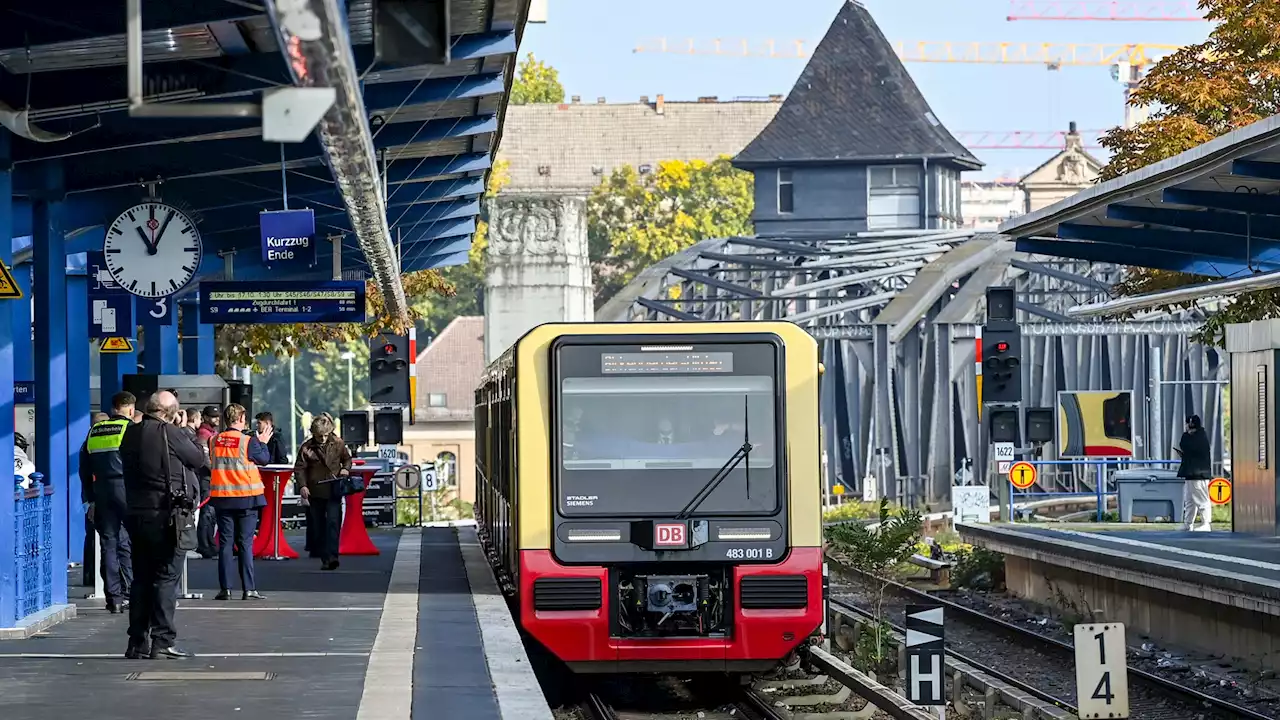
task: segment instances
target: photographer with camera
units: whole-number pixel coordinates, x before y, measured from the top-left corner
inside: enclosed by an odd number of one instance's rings
[[[127,506],[126,526],[132,541],[133,582],[130,601],[127,658],[180,658],[189,656],[175,646],[177,635],[174,622],[178,586],[186,551],[195,548],[195,520],[198,506],[204,501],[199,472],[208,465],[207,457],[175,422],[180,409],[176,395],[162,390],[148,398],[141,422],[127,427],[120,446]]]

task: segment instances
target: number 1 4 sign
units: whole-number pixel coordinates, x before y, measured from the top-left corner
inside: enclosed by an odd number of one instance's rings
[[[1097,623],[1074,625],[1078,716],[1081,720],[1098,718],[1121,719],[1130,717],[1127,681],[1127,661],[1124,625],[1116,623]]]

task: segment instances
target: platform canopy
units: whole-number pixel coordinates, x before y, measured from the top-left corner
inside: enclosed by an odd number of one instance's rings
[[[1171,158],[1102,183],[1045,208],[1003,223],[998,231],[1015,239],[1020,252],[1189,273],[1224,279],[1236,279],[1280,270],[1280,116],[1274,116],[1233,132]]]
[[[48,192],[65,193],[56,222],[69,234],[68,253],[82,252],[101,241],[101,233],[89,232],[145,197],[144,182],[158,180],[161,199],[191,212],[206,244],[200,277],[221,277],[225,253],[242,250],[235,264],[235,280],[273,277],[258,262],[258,212],[283,209],[286,180],[289,208],[313,208],[319,237],[344,233],[343,266],[355,272],[369,267],[350,214],[362,202],[333,170],[334,150],[314,134],[303,143],[264,143],[259,118],[132,118],[127,110],[125,2],[8,0],[0,10],[0,121],[10,129],[15,205],[13,236],[31,236],[31,198]],[[450,0],[451,60],[450,64],[388,67],[374,55],[373,0],[351,0],[336,7],[346,7],[346,51],[359,79],[356,122],[347,124],[348,154],[370,139],[387,181],[385,200],[391,243],[399,243],[403,272],[465,263],[480,211],[480,199],[497,144],[529,0]],[[146,103],[260,102],[263,90],[297,84],[307,65],[281,51],[280,32],[267,14],[281,3],[181,0],[142,2]],[[331,269],[328,244],[322,243],[315,276],[326,277]]]

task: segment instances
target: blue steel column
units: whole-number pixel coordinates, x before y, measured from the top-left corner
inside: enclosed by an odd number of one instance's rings
[[[199,324],[198,301],[182,302],[181,311],[181,349],[182,373],[188,375],[211,375],[215,373],[214,325]]]
[[[68,444],[67,411],[67,291],[65,237],[58,223],[63,198],[61,165],[49,164],[43,168],[44,192],[33,204],[33,295],[35,302],[34,374],[36,395],[36,437],[33,441],[37,468],[54,488],[52,519],[52,601],[55,605],[67,603],[67,501],[63,498],[68,492],[67,472]]]
[[[16,526],[15,503],[12,498],[13,475],[0,474],[0,515],[0,627],[13,627],[16,623],[16,559],[14,545]],[[0,468],[12,468],[14,451],[14,396],[12,390],[14,379],[14,322],[17,311],[0,311]],[[12,261],[12,177],[9,156],[9,132],[0,128],[0,260],[7,265]],[[30,297],[29,293],[20,301],[7,301],[15,307],[24,305]]]
[[[136,298],[135,307],[135,316],[143,328],[143,347],[138,359],[147,374],[179,374],[179,347],[177,322],[167,325],[154,325],[144,322],[148,319],[149,301]],[[176,312],[176,308],[171,308],[171,312]]]
[[[22,290],[25,299],[12,302],[12,329],[14,333],[14,378],[18,381],[34,381],[33,351],[31,330],[32,324],[32,286],[31,265],[26,263],[12,269],[14,278]],[[12,248],[11,241],[6,247],[6,253]],[[3,234],[8,237],[12,232],[8,231]],[[0,131],[0,134],[8,135],[6,131]]]
[[[79,477],[79,449],[88,434],[90,423],[90,362],[88,317],[87,278],[83,270],[68,271],[66,279],[68,309],[66,327],[67,349],[67,417],[68,425],[67,448],[68,488],[65,499],[68,515],[67,547],[70,561],[80,563],[84,561],[85,516],[81,509],[81,485]]]
[[[99,353],[100,401],[100,410],[109,413],[111,409],[111,397],[123,389],[122,379],[124,375],[137,373],[138,368],[137,353]]]

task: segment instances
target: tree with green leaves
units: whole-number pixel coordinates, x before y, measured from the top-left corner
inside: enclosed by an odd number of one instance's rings
[[[553,103],[562,103],[565,98],[565,91],[559,80],[558,70],[537,59],[530,52],[518,66],[510,97],[510,103],[516,105]]]
[[[711,162],[671,160],[659,163],[653,172],[643,175],[631,166],[621,166],[593,191],[587,203],[589,249],[598,306],[631,281],[643,269],[704,239],[749,234],[753,207],[753,174],[733,168],[727,156]]]
[[[1149,119],[1131,128],[1116,128],[1105,135],[1100,142],[1114,154],[1101,179],[1111,179],[1193,148],[1226,133],[1280,112],[1280,3],[1255,0],[1200,0],[1199,6],[1213,26],[1205,42],[1186,47],[1156,63],[1130,99],[1133,105],[1157,108]],[[1222,344],[1226,324],[1280,317],[1280,290],[1250,292],[1236,297],[1207,321],[1196,338],[1205,343]],[[1208,281],[1212,278],[1145,268],[1132,268],[1127,279],[1116,288],[1121,295],[1144,294]]]

